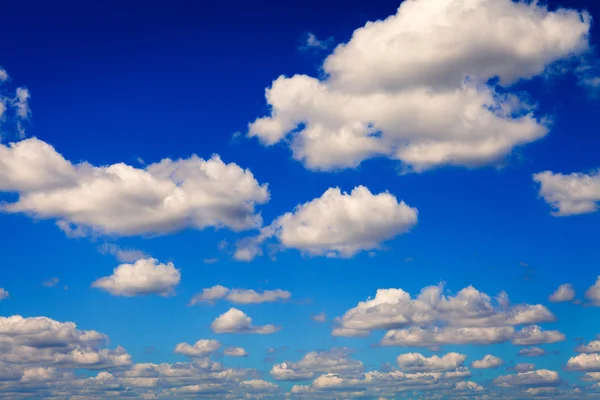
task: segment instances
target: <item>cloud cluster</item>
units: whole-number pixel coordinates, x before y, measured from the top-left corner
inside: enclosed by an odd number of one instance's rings
[[[280,330],[281,328],[274,325],[254,326],[252,324],[252,319],[243,312],[235,308],[230,308],[228,311],[222,314],[211,323],[211,329],[216,333],[235,333],[266,334],[271,334]]]
[[[244,170],[234,163],[226,164],[216,155],[207,161],[196,156],[177,160],[165,159],[141,169],[121,163],[105,166],[94,166],[86,162],[74,164],[64,158],[52,146],[38,139],[31,138],[5,146],[0,143],[0,192],[18,192],[18,201],[2,205],[2,211],[10,213],[25,213],[36,218],[56,219],[60,228],[70,235],[81,236],[93,234],[146,235],[164,234],[187,228],[226,227],[236,231],[260,227],[263,221],[255,211],[255,205],[265,203],[270,199],[266,185],[260,185],[249,170]]]
[[[342,349],[334,349],[323,352],[308,352],[299,362],[293,362],[287,361],[273,366],[270,372],[271,376],[276,380],[281,381],[295,381],[311,379],[322,373],[342,373],[351,375],[363,372],[363,364],[359,361],[351,358],[348,349],[340,348]]]
[[[122,264],[115,268],[112,275],[101,278],[93,282],[92,287],[99,288],[104,290],[114,295],[123,296],[133,296],[155,294],[166,296],[170,295],[179,283],[181,278],[180,270],[176,269],[173,263],[161,264],[156,259],[150,258],[145,259],[139,259],[133,264]]]
[[[324,80],[302,75],[278,77],[266,91],[266,100],[270,108],[270,115],[257,119],[249,125],[248,137],[256,137],[266,146],[284,141],[289,143],[294,158],[312,170],[330,170],[355,167],[365,160],[376,157],[385,157],[402,162],[406,169],[421,171],[444,165],[476,166],[497,161],[511,152],[515,147],[529,143],[546,135],[549,123],[535,115],[535,106],[522,96],[509,92],[512,83],[541,75],[550,64],[582,53],[589,48],[588,38],[591,22],[589,14],[565,9],[550,11],[536,2],[515,2],[511,0],[430,0],[402,2],[396,13],[383,20],[371,22],[354,31],[349,41],[336,47],[323,63]]]
[[[190,301],[190,305],[194,305],[200,303],[212,303],[218,300],[226,300],[231,303],[238,304],[258,304],[268,302],[285,301],[291,299],[291,292],[279,289],[271,290],[265,290],[261,293],[254,290],[242,289],[231,289],[218,285],[217,285],[212,287],[203,289],[201,293],[194,295]]]
[[[410,230],[418,221],[418,211],[389,193],[372,194],[365,186],[357,186],[349,193],[344,193],[338,188],[330,188],[320,197],[296,207],[293,212],[289,212],[279,217],[269,226],[262,229],[258,237],[245,239],[238,242],[234,257],[239,260],[249,260],[262,253],[260,246],[267,239],[275,237],[282,248],[292,248],[313,256],[343,257],[347,258],[363,251],[379,249],[382,243]]]
[[[444,295],[444,285],[425,287],[414,300],[410,294],[401,289],[379,289],[374,298],[361,302],[355,307],[349,310],[341,317],[336,319],[337,326],[333,331],[334,336],[366,337],[374,330],[387,330],[380,344],[387,346],[430,347],[446,344],[487,344],[504,342],[511,339],[515,334],[514,326],[552,321],[556,318],[544,305],[510,305],[506,293],[501,293],[495,300],[471,286],[463,289],[453,296]],[[520,342],[530,331],[529,327],[516,335]]]

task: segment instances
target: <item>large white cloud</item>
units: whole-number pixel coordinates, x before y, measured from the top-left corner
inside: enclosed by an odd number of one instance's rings
[[[466,355],[453,352],[440,356],[442,357],[434,355],[430,357],[426,357],[419,353],[408,353],[399,355],[396,360],[400,369],[406,372],[421,372],[444,371],[455,370],[463,365],[466,358]]]
[[[271,290],[265,290],[260,293],[254,290],[248,289],[231,289],[218,285],[217,285],[212,287],[203,289],[201,293],[194,295],[190,301],[190,305],[192,305],[203,302],[204,303],[212,303],[217,300],[226,300],[235,304],[256,304],[268,302],[272,302],[289,300],[291,296],[291,292],[279,289]]]
[[[61,228],[72,235],[101,234],[135,235],[142,234],[163,234],[189,227],[200,229],[208,227],[227,227],[236,231],[261,227],[261,216],[255,213],[255,206],[269,201],[269,193],[266,185],[260,185],[249,170],[244,170],[234,163],[226,164],[216,155],[207,161],[196,156],[177,160],[166,159],[142,169],[132,167],[123,163],[106,166],[94,166],[86,162],[74,164],[64,158],[50,145],[34,138],[6,145],[0,144],[0,191],[19,193],[18,201],[2,205],[3,212],[31,214],[37,218],[57,219]]]
[[[453,296],[445,295],[443,285],[425,287],[414,300],[410,294],[401,289],[379,289],[375,297],[359,303],[356,307],[349,310],[340,318],[336,319],[337,326],[332,333],[337,336],[366,336],[373,330],[388,330],[382,341],[383,345],[401,345],[424,346],[448,343],[462,344],[467,343],[494,343],[506,341],[511,338],[514,332],[513,326],[550,321],[556,319],[545,306],[522,304],[511,306],[505,293],[501,294],[494,303],[488,295],[470,286],[463,289]]]
[[[419,171],[442,165],[461,165],[472,166],[490,163],[500,159],[516,147],[543,137],[549,131],[546,122],[534,115],[534,107],[518,96],[504,91],[514,82],[540,75],[551,63],[587,51],[591,19],[588,14],[563,9],[552,12],[534,2],[530,4],[508,0],[419,0],[402,2],[396,14],[384,20],[369,23],[355,31],[347,43],[339,45],[323,64],[325,78],[321,80],[305,75],[277,78],[265,92],[271,115],[256,120],[249,125],[249,137],[258,137],[265,146],[288,140],[294,157],[310,169],[327,170],[357,166],[363,160],[381,156],[401,161],[406,167]],[[487,80],[497,77],[500,90]]]
[[[228,311],[222,314],[212,322],[211,329],[216,333],[242,333],[265,334],[271,334],[280,330],[280,328],[274,325],[254,326],[252,324],[252,319],[240,310],[231,307]]]
[[[112,275],[101,278],[93,282],[92,286],[98,288],[105,290],[114,295],[127,296],[132,296],[154,294],[166,296],[172,293],[175,287],[179,284],[181,276],[180,272],[172,263],[162,264],[155,259],[151,258],[137,260],[134,264],[122,264],[115,268]]]
[[[502,387],[521,386],[548,385],[557,384],[560,380],[558,372],[542,369],[544,370],[538,370],[514,374],[515,375],[508,375],[500,376],[494,379],[494,384]]]
[[[569,359],[566,365],[566,370],[579,371],[600,371],[600,354],[594,353],[582,353]]]
[[[540,184],[539,194],[553,209],[552,214],[556,216],[565,216],[588,213],[597,211],[600,200],[600,173],[596,172],[591,174],[577,173],[566,175],[549,171],[533,174],[533,180]]]
[[[575,296],[575,292],[571,284],[561,284],[549,297],[549,301],[554,302],[565,302],[573,300]]]
[[[262,252],[258,247],[265,240],[271,237],[276,237],[282,247],[297,249],[309,255],[351,257],[362,251],[378,249],[382,243],[410,230],[418,221],[418,212],[416,208],[412,208],[389,193],[372,194],[365,186],[357,186],[349,193],[342,192],[339,188],[330,188],[320,197],[296,207],[293,212],[289,212],[279,217],[269,226],[264,228],[258,238],[250,238],[239,242],[235,257],[241,260],[251,259]]]
[[[280,381],[293,381],[311,379],[320,374],[334,373],[357,374],[363,372],[363,364],[359,361],[351,358],[348,349],[333,349],[328,351],[318,352],[313,351],[306,354],[302,359],[297,362],[293,362],[287,361],[273,366],[270,372],[273,378]]]

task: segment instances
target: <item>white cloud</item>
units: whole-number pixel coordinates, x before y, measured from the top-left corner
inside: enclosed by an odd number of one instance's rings
[[[596,306],[600,306],[600,277],[599,275],[594,285],[589,288],[585,293],[585,297],[589,300]]]
[[[240,310],[231,307],[228,311],[222,314],[212,322],[211,329],[216,333],[242,333],[265,334],[271,334],[280,330],[280,328],[273,325],[255,326],[252,325],[252,319]]]
[[[177,344],[177,345],[174,351],[175,353],[184,355],[188,357],[204,357],[213,353],[218,350],[221,346],[220,342],[216,340],[210,340],[202,339],[197,341],[193,346],[185,342]]]
[[[575,292],[571,284],[561,284],[549,297],[549,301],[554,302],[563,302],[572,301],[575,296]]]
[[[171,294],[180,281],[181,275],[179,270],[174,267],[173,263],[161,264],[155,259],[149,258],[147,259],[139,259],[133,264],[122,264],[115,268],[112,275],[101,278],[92,283],[92,287],[103,289],[114,295],[125,296],[131,296],[155,294],[166,296]]]
[[[57,278],[51,278],[43,282],[43,285],[47,287],[52,287],[59,283],[59,279]]]
[[[533,174],[533,180],[540,184],[539,195],[553,208],[552,215],[557,216],[565,216],[595,212],[598,210],[598,202],[600,202],[600,173],[597,171],[591,174],[577,173],[566,175],[549,171]]]
[[[445,354],[441,357],[435,355],[430,357],[426,357],[418,353],[408,353],[399,355],[396,360],[400,369],[406,372],[421,372],[444,371],[455,370],[463,365],[466,358],[466,355],[453,352]]]
[[[296,207],[293,212],[289,212],[277,218],[270,226],[263,229],[257,238],[248,238],[237,243],[235,258],[241,260],[248,260],[263,252],[258,248],[262,242],[271,237],[276,237],[283,248],[293,248],[310,255],[349,258],[362,251],[379,249],[382,243],[410,230],[418,221],[418,212],[416,208],[411,208],[402,201],[398,202],[395,196],[386,192],[373,195],[365,186],[357,186],[349,193],[344,193],[338,188],[330,188],[320,197]]]
[[[4,81],[8,80],[9,76],[7,72],[4,68],[0,67],[0,82],[4,82]]]
[[[514,93],[500,94],[514,82],[539,75],[552,63],[584,52],[589,48],[588,37],[591,21],[589,14],[563,9],[551,12],[535,2],[529,4],[507,0],[422,0],[401,3],[396,14],[384,20],[369,23],[353,32],[350,42],[338,46],[323,64],[325,80],[302,75],[277,78],[265,92],[271,115],[256,120],[249,125],[249,137],[258,137],[263,144],[272,145],[281,141],[289,142],[294,158],[303,162],[308,169],[322,170],[355,167],[364,160],[382,156],[401,161],[405,167],[420,171],[442,165],[458,165],[473,166],[492,163],[507,155],[516,147],[543,137],[549,131],[546,122],[534,115],[535,108]],[[486,81],[497,76],[501,90]]]
[[[106,243],[98,248],[102,254],[109,254],[115,256],[119,262],[128,263],[134,262],[140,259],[145,258],[150,258],[147,254],[140,250],[132,249],[123,249],[116,245]]]
[[[336,373],[357,374],[363,372],[363,364],[359,361],[351,358],[347,349],[333,349],[329,351],[319,352],[308,352],[300,361],[294,363],[289,361],[274,365],[270,372],[274,379],[280,381],[294,381],[310,379],[314,378],[318,374]]]
[[[569,359],[566,366],[566,370],[577,371],[600,371],[600,354],[592,353],[582,353]]]
[[[9,297],[9,292],[3,288],[0,288],[0,301],[5,299]]]
[[[194,295],[190,301],[190,306],[201,302],[212,303],[217,300],[226,300],[235,304],[258,304],[267,302],[286,301],[291,297],[291,292],[279,289],[271,290],[265,290],[261,293],[254,290],[242,289],[230,289],[219,285],[217,285],[210,288],[206,288],[200,293]]]
[[[299,48],[303,50],[314,49],[321,49],[319,50],[327,49],[331,44],[332,38],[325,40],[321,40],[316,37],[316,35],[311,32],[308,32],[305,37],[305,43]]]
[[[319,314],[311,316],[311,319],[316,322],[322,323],[326,322],[327,318],[325,313],[323,312],[319,313]]]
[[[519,373],[527,372],[535,370],[535,365],[531,363],[520,363],[515,365],[514,370]]]
[[[494,343],[506,341],[512,337],[515,325],[529,324],[552,321],[556,318],[545,306],[522,304],[511,306],[505,292],[496,298],[497,305],[493,303],[491,297],[470,286],[463,289],[453,296],[443,295],[444,287],[441,285],[425,287],[418,296],[413,299],[410,294],[401,289],[379,289],[374,298],[361,302],[355,307],[349,310],[340,318],[336,319],[337,326],[332,333],[337,336],[366,336],[373,330],[388,330],[382,341],[382,345],[403,345],[424,346],[447,343]]]
[[[473,361],[471,365],[473,368],[480,369],[484,369],[495,368],[503,364],[503,360],[490,354],[486,355],[480,360]]]
[[[239,347],[229,347],[224,350],[224,355],[232,357],[246,357],[249,355],[247,351],[243,348]]]
[[[265,203],[270,199],[266,185],[260,185],[249,170],[244,170],[234,163],[226,164],[216,155],[206,161],[194,155],[189,158],[176,160],[166,159],[142,169],[132,167],[122,163],[97,167],[85,162],[74,164],[66,160],[50,145],[37,139],[32,138],[0,147],[0,191],[19,193],[18,201],[2,205],[3,211],[13,213],[26,213],[38,218],[57,219],[63,230],[82,236],[90,234],[112,234],[121,235],[164,234],[186,228],[227,227],[236,231],[261,227],[261,216],[255,213],[255,205]]]
[[[592,340],[594,341],[590,341],[587,345],[579,345],[576,349],[577,352],[584,353],[600,353],[600,340]]]
[[[557,384],[560,380],[558,372],[543,369],[542,370],[538,370],[514,374],[515,375],[508,375],[500,376],[494,379],[494,384],[503,387],[523,386],[548,385]]]
[[[540,327],[535,325],[525,327],[520,331],[515,334],[512,343],[518,345],[533,345],[558,342],[566,339],[565,335],[560,332],[555,330],[545,331]]]
[[[526,348],[519,350],[518,354],[519,356],[534,357],[538,357],[542,356],[546,354],[545,350],[538,347],[529,347],[531,348]]]

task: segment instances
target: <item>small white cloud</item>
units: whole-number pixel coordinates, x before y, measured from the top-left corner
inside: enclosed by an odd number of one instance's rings
[[[171,294],[180,281],[181,275],[179,270],[174,267],[173,263],[161,264],[155,259],[149,258],[147,259],[139,259],[133,264],[122,264],[115,268],[112,275],[96,280],[92,285],[92,287],[103,289],[114,295],[125,296],[133,296],[155,294],[166,296]]]
[[[232,357],[246,357],[249,355],[245,349],[240,347],[229,347],[224,350],[224,355]]]
[[[200,293],[194,295],[190,301],[190,306],[201,302],[208,303],[212,303],[218,300],[226,300],[234,304],[258,304],[267,302],[286,301],[291,297],[291,293],[287,291],[279,289],[271,290],[265,290],[260,293],[254,290],[244,289],[230,289],[220,285],[217,285],[210,288],[206,288]]]
[[[571,284],[561,284],[549,297],[549,301],[554,302],[563,302],[572,301],[575,296],[575,292]]]
[[[519,373],[527,372],[535,370],[535,364],[529,363],[520,363],[515,365],[514,370],[515,371]]]
[[[585,293],[585,297],[592,302],[592,304],[596,306],[600,306],[600,276],[598,276],[598,277],[595,284],[588,289]]]
[[[273,325],[255,326],[252,325],[252,319],[240,310],[231,307],[229,310],[214,320],[211,325],[211,329],[216,333],[238,333],[261,334],[271,334],[280,330],[280,328]]]
[[[598,340],[594,340],[590,342],[586,345],[579,345],[576,349],[577,352],[584,353],[600,353],[600,339]]]
[[[3,288],[0,288],[0,301],[5,299],[9,297],[9,292]]]
[[[4,68],[0,67],[0,82],[4,82],[4,81],[8,80],[9,76],[7,72]]]
[[[538,347],[529,347],[531,348],[526,348],[522,349],[517,353],[519,356],[532,357],[538,357],[542,356],[546,354],[545,350]]]
[[[320,313],[316,315],[311,316],[312,320],[316,322],[322,323],[326,322],[326,314],[323,312]]]
[[[28,89],[21,87],[17,88],[15,97],[13,100],[12,104],[16,109],[17,116],[22,119],[28,119],[31,112],[29,105],[29,100],[31,96]]]
[[[494,384],[501,387],[530,386],[550,385],[558,383],[560,379],[557,372],[549,370],[537,370],[511,375],[500,376],[494,379]]]
[[[572,371],[600,371],[600,354],[594,353],[582,353],[569,359],[566,366],[566,369]]]
[[[534,181],[540,184],[539,194],[552,208],[552,215],[557,216],[566,216],[596,212],[600,201],[600,172],[597,171],[591,174],[577,173],[566,175],[549,171],[533,174]]]
[[[102,254],[109,254],[115,256],[119,262],[127,263],[134,262],[140,259],[145,258],[150,258],[147,254],[140,250],[132,249],[123,249],[116,245],[106,243],[99,248],[99,249]]]
[[[274,365],[270,372],[271,376],[278,381],[294,381],[311,379],[320,374],[334,373],[339,374],[360,374],[363,370],[363,364],[359,361],[351,358],[348,349],[342,348],[338,348],[320,352],[312,351],[306,354],[302,359],[297,362],[286,361],[282,363]]]
[[[197,341],[193,346],[187,343],[178,343],[174,351],[175,353],[184,355],[188,357],[204,357],[213,353],[218,350],[221,346],[220,342],[216,340],[210,340],[202,339]]]
[[[51,278],[43,282],[43,285],[47,287],[52,287],[59,283],[59,279],[57,278]]]
[[[404,203],[388,192],[373,194],[365,186],[357,186],[349,193],[341,192],[340,188],[330,188],[320,197],[296,207],[293,212],[289,212],[279,217],[269,226],[262,229],[260,235],[253,240],[249,238],[238,242],[235,258],[239,260],[248,260],[262,253],[260,246],[267,239],[275,237],[283,248],[292,248],[313,256],[321,256],[351,258],[359,252],[380,249],[384,242],[409,231],[418,222],[418,211]]]
[[[534,325],[525,327],[514,335],[512,343],[516,345],[532,345],[552,343],[563,341],[566,339],[565,335],[559,331],[553,330],[544,331],[542,328],[536,325]]]
[[[332,43],[333,39],[329,38],[325,40],[321,40],[316,37],[316,35],[309,31],[305,36],[304,42],[300,49],[303,50],[315,49],[322,50],[327,49]]]
[[[476,369],[484,369],[495,368],[503,364],[503,360],[499,358],[489,354],[484,356],[481,360],[476,360],[471,363],[471,366]]]

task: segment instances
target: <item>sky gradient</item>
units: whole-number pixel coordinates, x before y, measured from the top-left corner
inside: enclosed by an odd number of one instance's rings
[[[600,141],[595,120],[600,100],[600,67],[597,50],[599,5],[593,1],[431,0],[381,1],[361,4],[324,1],[202,4],[190,1],[26,1],[3,4],[3,50],[0,64],[0,238],[3,256],[0,283],[0,399],[193,399],[529,399],[583,399],[600,397],[600,276],[598,246],[600,219]]]

